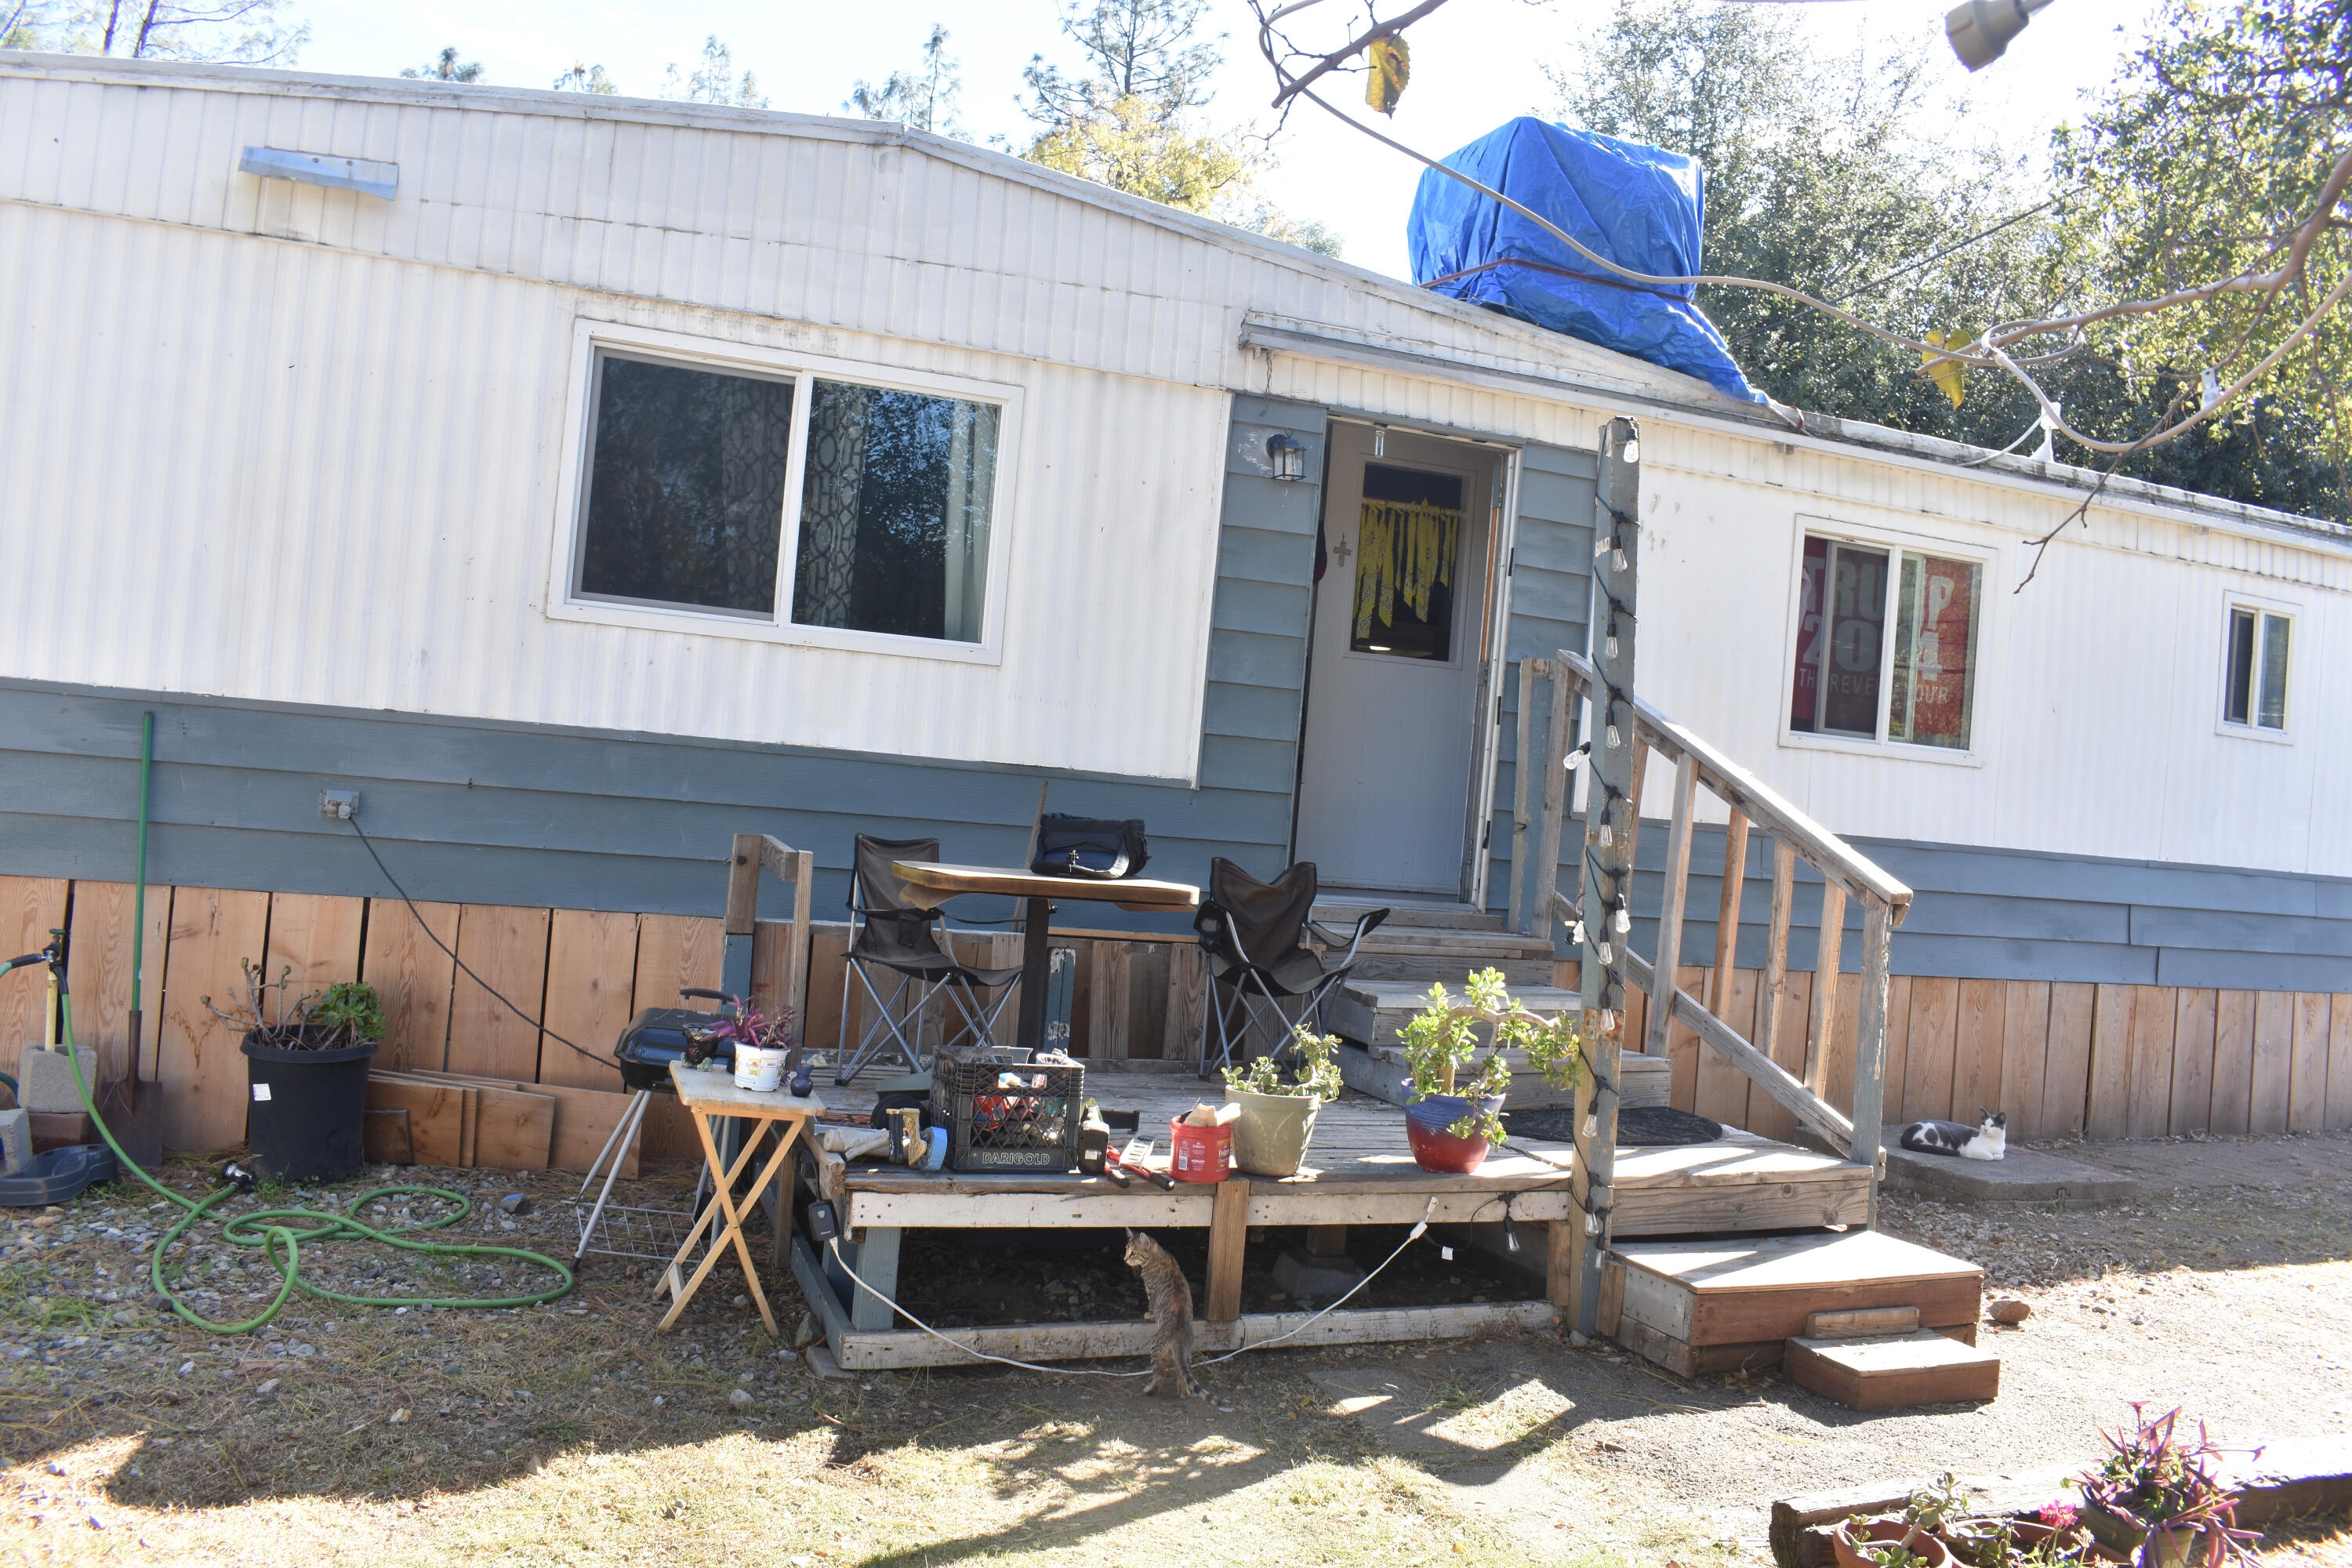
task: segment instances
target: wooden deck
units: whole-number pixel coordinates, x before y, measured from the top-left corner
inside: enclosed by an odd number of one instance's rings
[[[1504,1219],[1553,1226],[1547,1291],[1532,1300],[1390,1310],[1339,1309],[1291,1343],[1334,1343],[1465,1334],[1550,1322],[1565,1300],[1570,1149],[1565,1144],[1519,1139],[1494,1152],[1474,1175],[1432,1175],[1412,1163],[1399,1108],[1352,1095],[1320,1111],[1306,1170],[1286,1180],[1244,1177],[1167,1190],[1139,1177],[1126,1189],[1104,1176],[927,1173],[817,1153],[812,1173],[821,1194],[835,1202],[851,1265],[870,1283],[894,1294],[899,1238],[905,1228],[1202,1227],[1210,1230],[1210,1279],[1199,1303],[1203,1350],[1257,1342],[1297,1325],[1307,1314],[1240,1314],[1243,1242],[1250,1227],[1493,1224]],[[1866,1224],[1871,1194],[1865,1168],[1829,1155],[1734,1131],[1709,1144],[1619,1151],[1613,1232],[1619,1237],[1678,1236]],[[913,1328],[795,1237],[793,1267],[845,1367],[950,1364],[969,1360],[950,1344]],[[1105,1321],[954,1330],[955,1342],[1032,1361],[1134,1353],[1149,1344],[1145,1324]],[[1222,1089],[1190,1075],[1088,1073],[1087,1092],[1108,1109],[1137,1109],[1164,1168],[1170,1120],[1201,1101],[1222,1102]],[[854,1112],[871,1107],[873,1089],[855,1085],[826,1091],[829,1104]]]

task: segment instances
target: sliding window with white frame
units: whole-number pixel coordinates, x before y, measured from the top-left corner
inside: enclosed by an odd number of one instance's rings
[[[1916,747],[1950,757],[1974,752],[1985,606],[1986,556],[1949,548],[1837,535],[1813,525],[1802,534],[1786,731],[1789,736],[1868,746]]]
[[[1017,389],[623,329],[583,327],[562,519],[567,524],[550,613],[558,616],[937,658],[992,659],[1003,586],[1008,458],[1017,411]]]

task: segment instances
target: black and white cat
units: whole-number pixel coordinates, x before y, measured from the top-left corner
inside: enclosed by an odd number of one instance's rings
[[[1973,1160],[1998,1161],[2005,1158],[2006,1114],[1982,1110],[1980,1123],[1974,1128],[1951,1121],[1929,1120],[1910,1123],[1900,1130],[1899,1142],[1903,1149]]]

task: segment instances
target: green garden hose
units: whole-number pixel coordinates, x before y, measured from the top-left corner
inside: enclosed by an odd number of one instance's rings
[[[349,1215],[297,1207],[266,1209],[225,1220],[222,1239],[238,1246],[258,1247],[282,1278],[276,1296],[258,1315],[240,1322],[215,1322],[190,1309],[172,1289],[164,1276],[164,1256],[175,1241],[240,1188],[232,1183],[196,1201],[169,1189],[129,1158],[98,1111],[74,1050],[69,1002],[62,967],[50,951],[0,964],[0,974],[28,962],[47,962],[58,978],[61,1031],[77,1085],[93,1122],[120,1163],[165,1199],[187,1211],[152,1248],[149,1266],[152,1288],[180,1319],[211,1334],[235,1334],[259,1329],[276,1318],[295,1289],[320,1299],[360,1306],[495,1309],[537,1305],[560,1298],[571,1290],[575,1276],[565,1263],[531,1250],[489,1245],[435,1243],[407,1237],[457,1223],[472,1212],[471,1199],[451,1189],[407,1184],[373,1188],[354,1199]],[[362,1296],[329,1289],[300,1279],[299,1248],[302,1243],[344,1237],[361,1237],[431,1257],[506,1257],[545,1267],[561,1279],[557,1286],[533,1294],[480,1299]],[[374,1199],[405,1194],[441,1198],[457,1205],[456,1211],[437,1219],[386,1230],[368,1226],[353,1216]]]

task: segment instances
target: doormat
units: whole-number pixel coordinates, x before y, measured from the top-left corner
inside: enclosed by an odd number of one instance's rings
[[[1665,1107],[1624,1107],[1618,1113],[1618,1147],[1649,1147],[1701,1144],[1722,1137],[1722,1124],[1696,1114]],[[1574,1142],[1574,1112],[1567,1108],[1506,1110],[1501,1118],[1508,1135],[1532,1140],[1565,1143]]]

